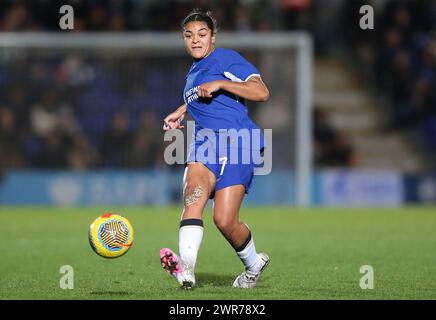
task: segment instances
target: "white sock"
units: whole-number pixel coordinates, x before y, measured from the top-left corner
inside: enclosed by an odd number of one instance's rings
[[[247,270],[257,273],[259,270],[261,260],[257,254],[254,243],[253,239],[251,238],[249,242],[242,251],[237,252],[237,254],[241,260]]]
[[[197,258],[198,251],[200,247],[202,241],[203,233],[203,227],[198,225],[185,225],[179,228],[179,254],[180,254],[182,273],[186,264],[193,270],[194,270]]]

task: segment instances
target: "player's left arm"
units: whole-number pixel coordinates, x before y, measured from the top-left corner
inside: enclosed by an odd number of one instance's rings
[[[208,98],[212,98],[214,96],[212,94],[220,90],[224,90],[242,98],[253,101],[264,102],[268,100],[269,96],[269,90],[265,84],[259,76],[254,76],[244,82],[239,82],[223,80],[218,80],[202,84],[199,88],[198,93],[200,97]]]

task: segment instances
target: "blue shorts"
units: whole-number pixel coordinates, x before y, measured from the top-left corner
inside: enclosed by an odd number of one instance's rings
[[[253,151],[249,149],[233,148],[228,148],[224,152],[224,154],[219,154],[215,150],[215,148],[211,148],[212,152],[204,152],[198,148],[204,147],[204,143],[192,143],[189,150],[186,163],[195,162],[203,163],[216,177],[216,183],[214,192],[212,192],[211,198],[214,198],[214,193],[226,187],[240,184],[244,186],[246,195],[248,194],[253,182],[255,165],[252,155]]]

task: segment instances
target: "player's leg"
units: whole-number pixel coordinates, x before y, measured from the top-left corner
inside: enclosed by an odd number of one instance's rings
[[[234,249],[244,265],[246,270],[236,279],[233,285],[235,287],[251,288],[256,286],[258,280],[261,273],[269,262],[269,257],[263,253],[257,254],[252,234],[247,225],[239,220],[239,209],[245,194],[245,188],[243,184],[226,187],[216,191],[214,204],[214,222],[218,228]]]
[[[168,249],[161,250],[161,260],[164,259],[162,266],[168,271],[177,277],[182,286],[189,288],[195,286],[195,280],[194,271],[198,253],[201,243],[203,235],[203,219],[202,221],[203,212],[211,193],[214,189],[215,185],[215,176],[207,167],[200,163],[190,163],[186,166],[183,182],[183,186],[184,207],[181,217],[179,233],[179,248],[180,260],[175,253]],[[177,271],[173,272],[169,268]]]
[[[181,273],[182,277],[181,281],[184,286],[189,288],[195,285],[195,280],[194,271],[198,253],[203,237],[203,211],[215,186],[215,176],[208,168],[201,163],[189,163],[185,171],[184,182],[184,208],[181,217],[179,233],[179,250],[181,261]]]
[[[245,189],[243,185],[234,185],[219,190],[215,193],[214,204],[214,221],[217,227],[228,241],[235,249],[242,247],[250,236],[250,231],[245,223],[239,221],[239,209],[245,194]]]

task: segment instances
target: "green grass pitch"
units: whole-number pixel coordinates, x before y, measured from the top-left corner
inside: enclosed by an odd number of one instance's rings
[[[196,267],[197,287],[191,291],[180,290],[176,281],[161,269],[158,250],[167,246],[178,252],[178,224],[181,208],[173,207],[116,208],[90,207],[75,208],[31,207],[0,207],[2,241],[0,243],[0,299],[212,299],[216,300],[245,299],[436,299],[436,207],[414,207],[398,209],[319,209],[298,210],[284,207],[243,207],[240,218],[251,227],[257,249],[268,253],[272,259],[255,290],[232,289],[231,285],[235,277],[243,270],[243,266],[230,246],[214,226],[210,209],[204,215],[205,232]],[[108,211],[120,213],[130,220],[135,230],[135,243],[126,255],[112,260],[101,258],[92,251],[87,238],[89,225],[97,216]],[[60,269],[64,264],[74,267],[74,290],[61,289],[59,283],[62,276]],[[360,267],[368,264],[374,269],[374,288],[363,290],[360,286]]]

